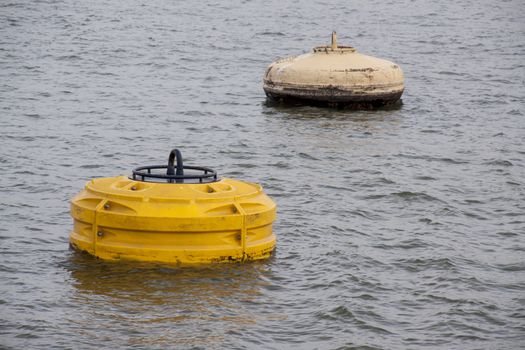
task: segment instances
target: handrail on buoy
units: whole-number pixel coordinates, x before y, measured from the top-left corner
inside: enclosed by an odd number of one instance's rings
[[[181,152],[177,149],[173,149],[170,153],[168,162],[167,171],[166,175],[175,175],[180,176],[184,175],[183,158],[182,160]],[[174,166],[174,161],[176,157],[176,172]],[[176,179],[176,183],[183,182],[179,179]]]

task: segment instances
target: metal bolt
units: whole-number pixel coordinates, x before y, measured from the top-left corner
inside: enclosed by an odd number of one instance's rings
[[[108,210],[110,207],[109,203],[105,203],[107,204],[104,204],[104,209]]]
[[[98,237],[101,237],[105,234],[101,231],[98,231],[97,234]]]
[[[132,186],[130,189],[133,191],[137,190],[136,186]]]
[[[235,213],[237,212],[237,208],[235,207],[236,206],[232,207],[232,212]]]

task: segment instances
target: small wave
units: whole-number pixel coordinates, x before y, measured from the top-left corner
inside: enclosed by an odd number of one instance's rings
[[[358,197],[365,200],[376,200],[381,199],[387,197],[387,195],[379,194],[375,194],[371,195],[367,195]]]
[[[98,164],[83,164],[85,165],[81,165],[78,167],[85,169],[95,169],[102,168],[105,166]]]
[[[500,232],[496,232],[496,234],[506,237],[511,237],[518,236],[518,234],[514,232],[506,231],[502,231]]]
[[[417,221],[431,225],[442,225],[442,224],[433,220],[429,218],[422,218]]]
[[[23,115],[30,118],[34,118],[36,119],[40,118],[40,114],[36,113],[27,113]]]
[[[462,73],[455,72],[449,71],[442,71],[438,72],[439,75],[443,75],[456,76],[463,76],[466,74]]]
[[[415,179],[429,181],[433,181],[437,180],[436,178],[429,176],[416,176]]]
[[[473,218],[480,220],[488,220],[488,218],[482,215],[481,215],[479,211],[477,212],[467,211],[463,211],[463,214],[468,217]]]
[[[515,109],[508,111],[507,114],[515,116],[522,116],[523,114],[520,110],[516,109]]]
[[[467,204],[484,204],[484,202],[480,200],[472,199],[466,199],[463,201]]]
[[[429,244],[421,239],[415,238],[416,239],[411,239],[407,240],[394,244],[384,244],[384,243],[376,245],[373,245],[374,248],[385,249],[385,250],[396,249],[411,249],[429,247]]]
[[[373,212],[360,209],[356,209],[349,212],[350,214],[364,218],[372,220],[376,220],[381,218],[381,216],[377,214],[374,214]]]
[[[18,8],[16,7],[23,8],[24,6],[24,4],[23,3],[13,2],[11,3],[0,4],[0,8],[6,8],[11,7]]]
[[[408,258],[406,259],[401,259],[394,263],[395,265],[403,268],[410,271],[420,271],[429,269],[448,270],[452,270],[456,268],[456,266],[450,259],[446,258],[430,258],[426,259],[422,258]]]
[[[339,306],[329,311],[331,312],[327,313],[329,314],[323,313],[320,314],[322,315],[326,315],[330,319],[336,320],[340,317],[351,320],[355,320],[355,316],[354,315],[347,307],[343,306]]]
[[[0,272],[17,273],[18,271],[18,269],[17,268],[13,268],[2,264],[0,264]],[[3,284],[5,284],[5,281],[3,281]]]
[[[489,161],[482,164],[486,165],[490,165],[503,166],[507,167],[509,166],[513,166],[513,163],[509,161],[505,160],[491,160],[493,161]]]
[[[41,67],[39,66],[34,66],[24,65],[23,68],[29,70],[39,70],[37,69]]]
[[[321,188],[329,189],[339,191],[353,191],[351,192],[355,191],[351,188],[341,186],[327,185],[320,185]]]
[[[63,55],[56,58],[56,59],[60,61],[74,61],[81,60],[81,57],[77,55]]]
[[[350,309],[345,306],[341,305],[341,306],[336,307],[328,312],[317,312],[316,317],[320,319],[335,321],[338,320],[342,320],[356,324],[357,327],[375,332],[376,333],[391,334],[391,332],[381,327],[372,324],[357,317]]]
[[[370,294],[365,293],[355,296],[355,294],[352,298],[365,300],[368,301],[376,301],[379,299]]]
[[[24,228],[30,231],[37,232],[45,231],[42,228],[30,226],[25,226]],[[39,241],[41,243],[48,243],[49,241],[43,239],[35,238],[34,239]]]
[[[446,163],[451,164],[468,164],[469,162],[465,160],[454,159],[446,157],[436,157],[419,155],[415,155],[399,154],[398,156],[400,157],[412,159],[417,159],[430,161],[434,161]]]
[[[517,262],[519,263],[508,264],[504,264],[496,265],[497,268],[503,271],[514,272],[518,272],[525,271],[525,263]]]
[[[281,32],[265,31],[263,32],[258,32],[257,35],[272,36],[285,36],[285,34]]]
[[[87,75],[92,75],[109,76],[118,76],[117,74],[110,72],[91,71],[87,73],[89,74]]]
[[[243,163],[234,164],[240,168],[246,169],[257,168],[258,166],[257,164]]]
[[[35,175],[37,174],[31,171],[26,170],[22,170],[20,171],[15,171],[14,174],[21,175]]]
[[[304,159],[311,160],[317,160],[315,161],[319,160],[319,159],[312,156],[312,155],[302,152],[298,153],[298,156]]]
[[[403,192],[396,192],[389,194],[394,197],[400,198],[407,201],[420,201],[441,202],[445,203],[436,197],[427,194],[423,192],[422,192],[401,191]]]
[[[15,19],[11,18],[7,18],[7,22],[8,22],[10,26],[20,26],[19,21]]]

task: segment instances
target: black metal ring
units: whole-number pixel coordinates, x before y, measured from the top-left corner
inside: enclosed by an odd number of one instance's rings
[[[164,179],[169,183],[183,183],[187,180],[199,180],[198,183],[206,183],[218,181],[218,176],[216,171],[210,168],[197,166],[184,166],[181,153],[178,149],[173,149],[170,154],[168,162],[168,165],[155,165],[143,166],[133,169],[131,179],[148,182],[148,179]],[[184,169],[202,171],[202,174],[184,174]],[[158,173],[152,173],[152,169],[166,169],[166,174]],[[176,157],[176,169],[174,165]]]

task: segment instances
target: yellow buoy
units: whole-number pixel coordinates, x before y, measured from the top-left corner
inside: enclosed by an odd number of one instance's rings
[[[271,64],[266,71],[263,81],[263,89],[270,100],[296,101],[317,104],[365,105],[379,106],[393,103],[399,100],[404,90],[404,76],[400,67],[392,62],[358,53],[355,48],[348,46],[337,46],[336,32],[332,32],[332,45],[315,47],[312,52],[298,56],[281,59]]]
[[[145,166],[134,169],[130,177],[123,176],[94,179],[87,183],[84,190],[72,199],[71,210],[74,226],[70,236],[70,246],[103,259],[126,259],[172,263],[238,262],[268,258],[275,248],[276,238],[272,231],[272,224],[276,216],[276,205],[263,191],[261,185],[225,178],[219,179],[215,171],[206,167],[184,166],[180,152],[175,149],[170,154],[168,165]]]

